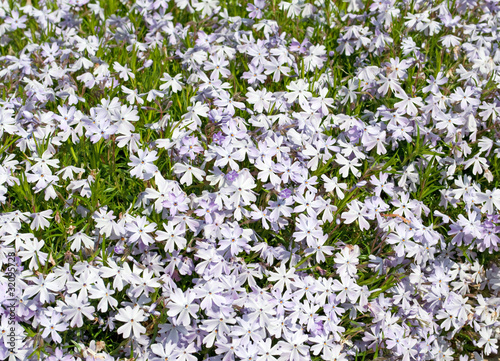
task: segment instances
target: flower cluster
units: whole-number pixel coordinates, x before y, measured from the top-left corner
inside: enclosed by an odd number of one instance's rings
[[[0,92],[0,248],[1,360],[85,361],[112,360],[218,361],[387,360],[480,360],[498,352],[500,300],[500,90],[500,4],[497,0],[413,1],[313,0],[270,1],[198,0],[34,0],[21,4],[0,0]],[[6,277],[7,255],[15,253],[17,263],[15,320],[22,331],[13,348],[9,343],[11,300],[5,293],[12,281]]]

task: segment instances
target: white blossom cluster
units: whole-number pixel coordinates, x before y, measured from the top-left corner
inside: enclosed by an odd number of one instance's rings
[[[22,3],[0,0],[0,248],[1,360],[88,361],[106,360],[164,361],[441,360],[482,360],[498,352],[500,299],[499,235],[500,231],[500,15],[499,0],[408,1],[314,0],[271,1],[195,0],[33,0]],[[18,334],[13,347],[8,336],[15,322]],[[8,294],[15,275],[15,308]]]

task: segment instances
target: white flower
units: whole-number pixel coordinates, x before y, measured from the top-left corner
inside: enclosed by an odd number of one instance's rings
[[[174,173],[177,175],[182,175],[180,182],[188,186],[192,184],[193,180],[193,176],[201,182],[206,174],[205,171],[188,164],[184,163],[176,163],[174,166]]]
[[[147,318],[144,315],[144,311],[137,306],[133,307],[128,306],[123,309],[119,309],[119,314],[115,316],[116,320],[124,323],[124,325],[120,326],[117,331],[119,334],[123,334],[123,338],[128,338],[133,332],[133,336],[137,338],[146,332],[146,328],[139,323],[142,322]]]

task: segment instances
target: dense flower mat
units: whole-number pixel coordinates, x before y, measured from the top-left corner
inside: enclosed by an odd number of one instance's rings
[[[394,1],[158,0],[51,0],[0,1],[0,6],[0,207],[1,320],[0,359],[21,360],[289,361],[310,360],[482,360],[497,353],[500,330],[500,270],[499,266],[500,196],[499,0]]]

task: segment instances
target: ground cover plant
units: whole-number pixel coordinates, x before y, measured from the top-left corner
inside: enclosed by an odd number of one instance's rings
[[[499,5],[497,0],[394,1],[158,0],[0,0],[0,290],[1,315],[0,360],[14,360],[289,361],[312,360],[484,360],[497,354],[500,334],[500,269],[499,264],[500,198]]]

